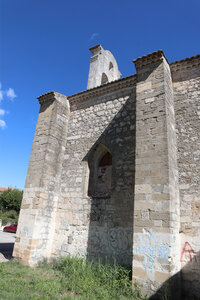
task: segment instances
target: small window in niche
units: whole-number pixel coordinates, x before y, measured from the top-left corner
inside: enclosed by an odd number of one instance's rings
[[[106,74],[104,73],[102,73],[101,85],[102,84],[106,84],[108,82],[108,78]]]
[[[109,195],[111,191],[111,185],[112,167],[112,156],[108,151],[101,159],[97,168],[96,188],[96,192],[99,196],[103,195],[102,196],[106,194]]]
[[[111,61],[109,64],[109,70],[113,69],[113,65]]]

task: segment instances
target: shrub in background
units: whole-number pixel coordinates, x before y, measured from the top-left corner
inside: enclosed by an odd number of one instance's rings
[[[0,219],[2,219],[2,225],[5,225],[9,223],[15,223],[18,221],[18,217],[21,205],[21,203],[23,195],[23,191],[16,189],[10,189],[10,188],[1,194],[0,195]]]

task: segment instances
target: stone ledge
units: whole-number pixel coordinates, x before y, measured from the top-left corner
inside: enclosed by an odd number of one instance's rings
[[[39,102],[41,105],[45,103],[52,102],[55,100],[58,100],[60,98],[66,98],[66,99],[67,100],[67,97],[67,96],[64,95],[54,91],[50,91],[50,92],[44,94],[38,97],[37,98]],[[66,103],[67,105],[67,101],[66,100]]]
[[[108,93],[114,92],[121,89],[133,86],[136,84],[136,74],[129,76],[100,86],[95,88],[80,92],[76,94],[69,96],[68,97],[69,103],[73,105],[74,104],[88,99],[94,97],[101,96]]]

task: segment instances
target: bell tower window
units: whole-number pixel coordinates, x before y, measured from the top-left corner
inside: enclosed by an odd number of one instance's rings
[[[101,84],[106,84],[108,82],[108,78],[106,74],[104,72],[102,75]]]
[[[111,61],[109,64],[109,70],[112,70],[113,69],[113,65]]]

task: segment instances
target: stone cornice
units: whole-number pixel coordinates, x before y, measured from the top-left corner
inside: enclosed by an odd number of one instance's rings
[[[90,98],[99,96],[119,90],[125,88],[130,87],[136,84],[136,75],[134,74],[135,75],[128,76],[124,78],[111,82],[108,83],[95,88],[83,91],[73,95],[67,96],[66,96],[54,91],[51,91],[42,95],[38,97],[37,98],[40,104],[42,104],[50,102],[55,100],[62,96],[62,97],[66,97],[66,100],[69,100],[70,104],[76,103]]]
[[[109,93],[114,92],[121,89],[133,86],[136,84],[136,76],[135,74],[112,82],[110,82],[108,83],[92,89],[86,90],[70,96],[68,96],[68,99],[71,105],[72,104],[82,101],[83,101],[90,98],[100,96]]]
[[[45,103],[53,102],[54,100],[58,100],[59,102],[63,102],[63,98],[65,100],[67,100],[67,96],[64,95],[54,91],[50,91],[50,92],[44,94],[38,97],[37,98],[40,104],[41,105]]]
[[[55,99],[55,93],[57,92],[51,91],[49,92],[44,94],[38,97],[37,98],[40,104],[42,104],[48,102],[49,102]]]
[[[166,59],[164,52],[162,50],[158,50],[158,51],[151,53],[148,54],[133,60],[134,64],[135,64],[136,70],[140,70],[140,69],[144,68],[149,65],[152,64],[156,63],[160,61],[164,58],[165,58],[168,63],[167,57]]]
[[[72,104],[83,101],[90,98],[100,96],[109,93],[111,93],[124,88],[130,87],[136,84],[136,74],[134,74],[118,80],[87,90],[77,93],[68,97],[54,91],[49,92],[42,95],[37,98],[40,104],[47,103],[55,100],[61,98],[59,97],[64,97],[69,100],[70,104]],[[195,56],[170,63],[170,68],[173,73],[179,70],[189,69],[197,67],[200,67],[200,54]],[[133,61],[135,65],[137,70],[139,70],[146,66],[157,62],[163,59],[163,56],[167,60],[162,50],[157,51],[149,54],[138,58]]]
[[[198,55],[187,58],[177,61],[173,62],[170,64],[170,68],[172,72],[175,72],[179,70],[189,69],[193,68],[200,67],[200,54],[198,54]]]

